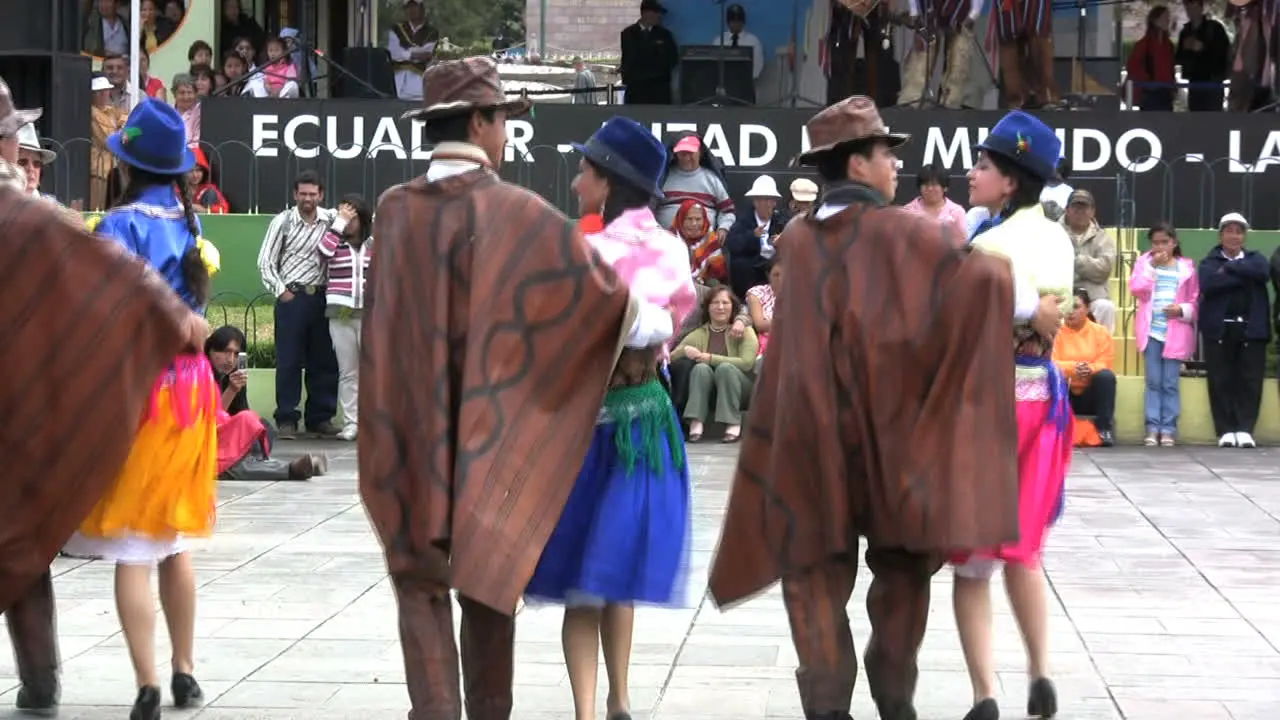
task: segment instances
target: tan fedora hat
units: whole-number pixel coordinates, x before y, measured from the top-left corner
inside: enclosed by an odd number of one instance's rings
[[[881,118],[873,100],[865,96],[852,96],[840,102],[828,107],[812,117],[805,125],[811,148],[795,156],[792,161],[792,165],[814,165],[820,156],[840,146],[855,142],[871,140],[883,140],[891,147],[900,146],[909,140],[910,136],[906,134],[890,133]]]

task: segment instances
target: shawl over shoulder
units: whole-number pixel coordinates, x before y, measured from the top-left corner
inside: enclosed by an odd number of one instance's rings
[[[482,169],[430,183],[420,178],[387,191],[379,202],[375,223],[379,254],[371,270],[363,330],[359,449],[360,491],[393,575],[416,582],[452,586],[462,594],[502,612],[512,613],[569,496],[588,447],[623,333],[634,313],[627,289],[589,247],[572,223],[537,196]]]
[[[0,189],[0,283],[5,289],[5,302],[0,305],[0,331],[6,339],[0,381],[0,416],[7,419],[0,428],[0,514],[0,609],[6,608],[41,574],[112,483],[128,455],[157,376],[184,348],[188,310],[157,274],[116,244],[88,234],[55,204],[7,189]]]
[[[858,202],[822,222],[809,215],[792,219],[783,234],[787,272],[777,299],[769,345],[734,481],[721,541],[711,572],[710,590],[720,606],[741,600],[782,578],[839,554],[855,552],[859,534],[877,545],[930,553],[994,546],[1017,538],[1016,430],[1010,347],[1014,294],[1009,263],[1002,258],[953,246],[936,220],[919,217],[901,208]]]

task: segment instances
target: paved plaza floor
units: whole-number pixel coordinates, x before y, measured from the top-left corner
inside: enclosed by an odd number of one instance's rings
[[[1065,518],[1051,536],[1046,564],[1050,578],[1054,674],[1065,719],[1274,720],[1280,712],[1280,449],[1249,450],[1120,448],[1076,455]],[[202,710],[164,712],[166,717],[208,720],[362,720],[404,718],[407,704],[392,595],[355,486],[354,452],[351,445],[325,445],[334,460],[331,475],[308,483],[225,483],[217,536],[194,545],[200,585],[196,673],[209,696]],[[801,718],[793,677],[796,660],[777,590],[724,614],[701,596],[728,491],[734,448],[698,445],[691,454],[696,514],[690,607],[670,610],[641,609],[638,613],[631,680],[634,717],[663,720]],[[134,695],[132,675],[112,604],[112,568],[101,563],[63,560],[55,566],[64,672],[63,718],[124,719]],[[530,607],[518,622],[516,719],[572,719],[570,694],[559,648],[559,610]],[[935,581],[935,602],[921,658],[918,704],[923,720],[959,720],[971,699],[950,608],[950,577],[944,570]],[[1018,635],[1002,593],[998,594],[997,643],[1005,717],[1020,717],[1025,700],[1024,660]],[[16,685],[10,654],[0,652],[1,718],[9,717]],[[852,603],[855,638],[866,639],[863,582]],[[877,717],[860,683],[853,713],[860,720]],[[162,638],[158,652],[167,686],[168,645]],[[281,443],[286,454],[303,446]]]

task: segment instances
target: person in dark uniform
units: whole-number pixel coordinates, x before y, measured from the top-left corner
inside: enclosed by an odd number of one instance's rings
[[[673,34],[660,24],[667,9],[656,0],[642,0],[640,9],[641,15],[640,20],[621,31],[621,59],[620,74],[625,87],[624,103],[629,105],[646,104],[672,105],[672,75],[678,62],[678,49]]]

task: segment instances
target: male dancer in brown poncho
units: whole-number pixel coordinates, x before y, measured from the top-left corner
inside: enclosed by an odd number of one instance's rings
[[[49,566],[59,550],[111,484],[127,456],[156,376],[185,347],[200,348],[208,329],[203,320],[193,315],[158,276],[115,244],[91,236],[59,205],[25,194],[26,175],[17,165],[19,128],[40,118],[41,110],[16,110],[7,84],[0,80],[0,255],[6,259],[0,270],[5,302],[0,304],[0,333],[4,338],[0,387],[0,459],[0,609],[5,613],[21,684],[16,700],[19,711],[47,715],[56,711],[59,698],[58,659],[53,588]]]
[[[1015,288],[1007,260],[963,249],[939,223],[886,204],[895,194],[897,166],[892,150],[908,137],[887,132],[870,98],[852,97],[819,113],[806,125],[814,147],[797,159],[817,168],[826,188],[812,210],[788,223],[780,241],[786,273],[744,443],[710,583],[713,598],[722,606],[739,601],[780,580],[800,665],[797,676],[802,705],[809,720],[847,720],[858,666],[846,608],[856,577],[860,536],[867,538],[866,562],[873,574],[866,604],[872,627],[865,659],[870,690],[883,720],[915,720],[916,656],[928,619],[930,580],[949,551],[996,546],[1017,536],[1016,432],[1009,339],[1015,314],[1050,327],[1061,320],[1052,297],[1042,302],[1033,290]]]
[[[475,58],[434,64],[424,75],[424,107],[405,116],[422,120],[434,153],[426,175],[384,193],[374,220],[379,255],[367,295],[362,352],[359,454],[361,495],[384,549],[398,605],[412,720],[459,720],[462,709],[450,587],[457,590],[461,609],[461,668],[468,720],[505,720],[511,715],[515,608],[568,498],[586,452],[612,370],[623,345],[640,348],[660,343],[671,335],[671,316],[665,309],[637,302],[594,255],[570,221],[531,192],[502,181],[496,174],[506,140],[505,120],[528,111],[528,100],[506,101],[492,60]]]

